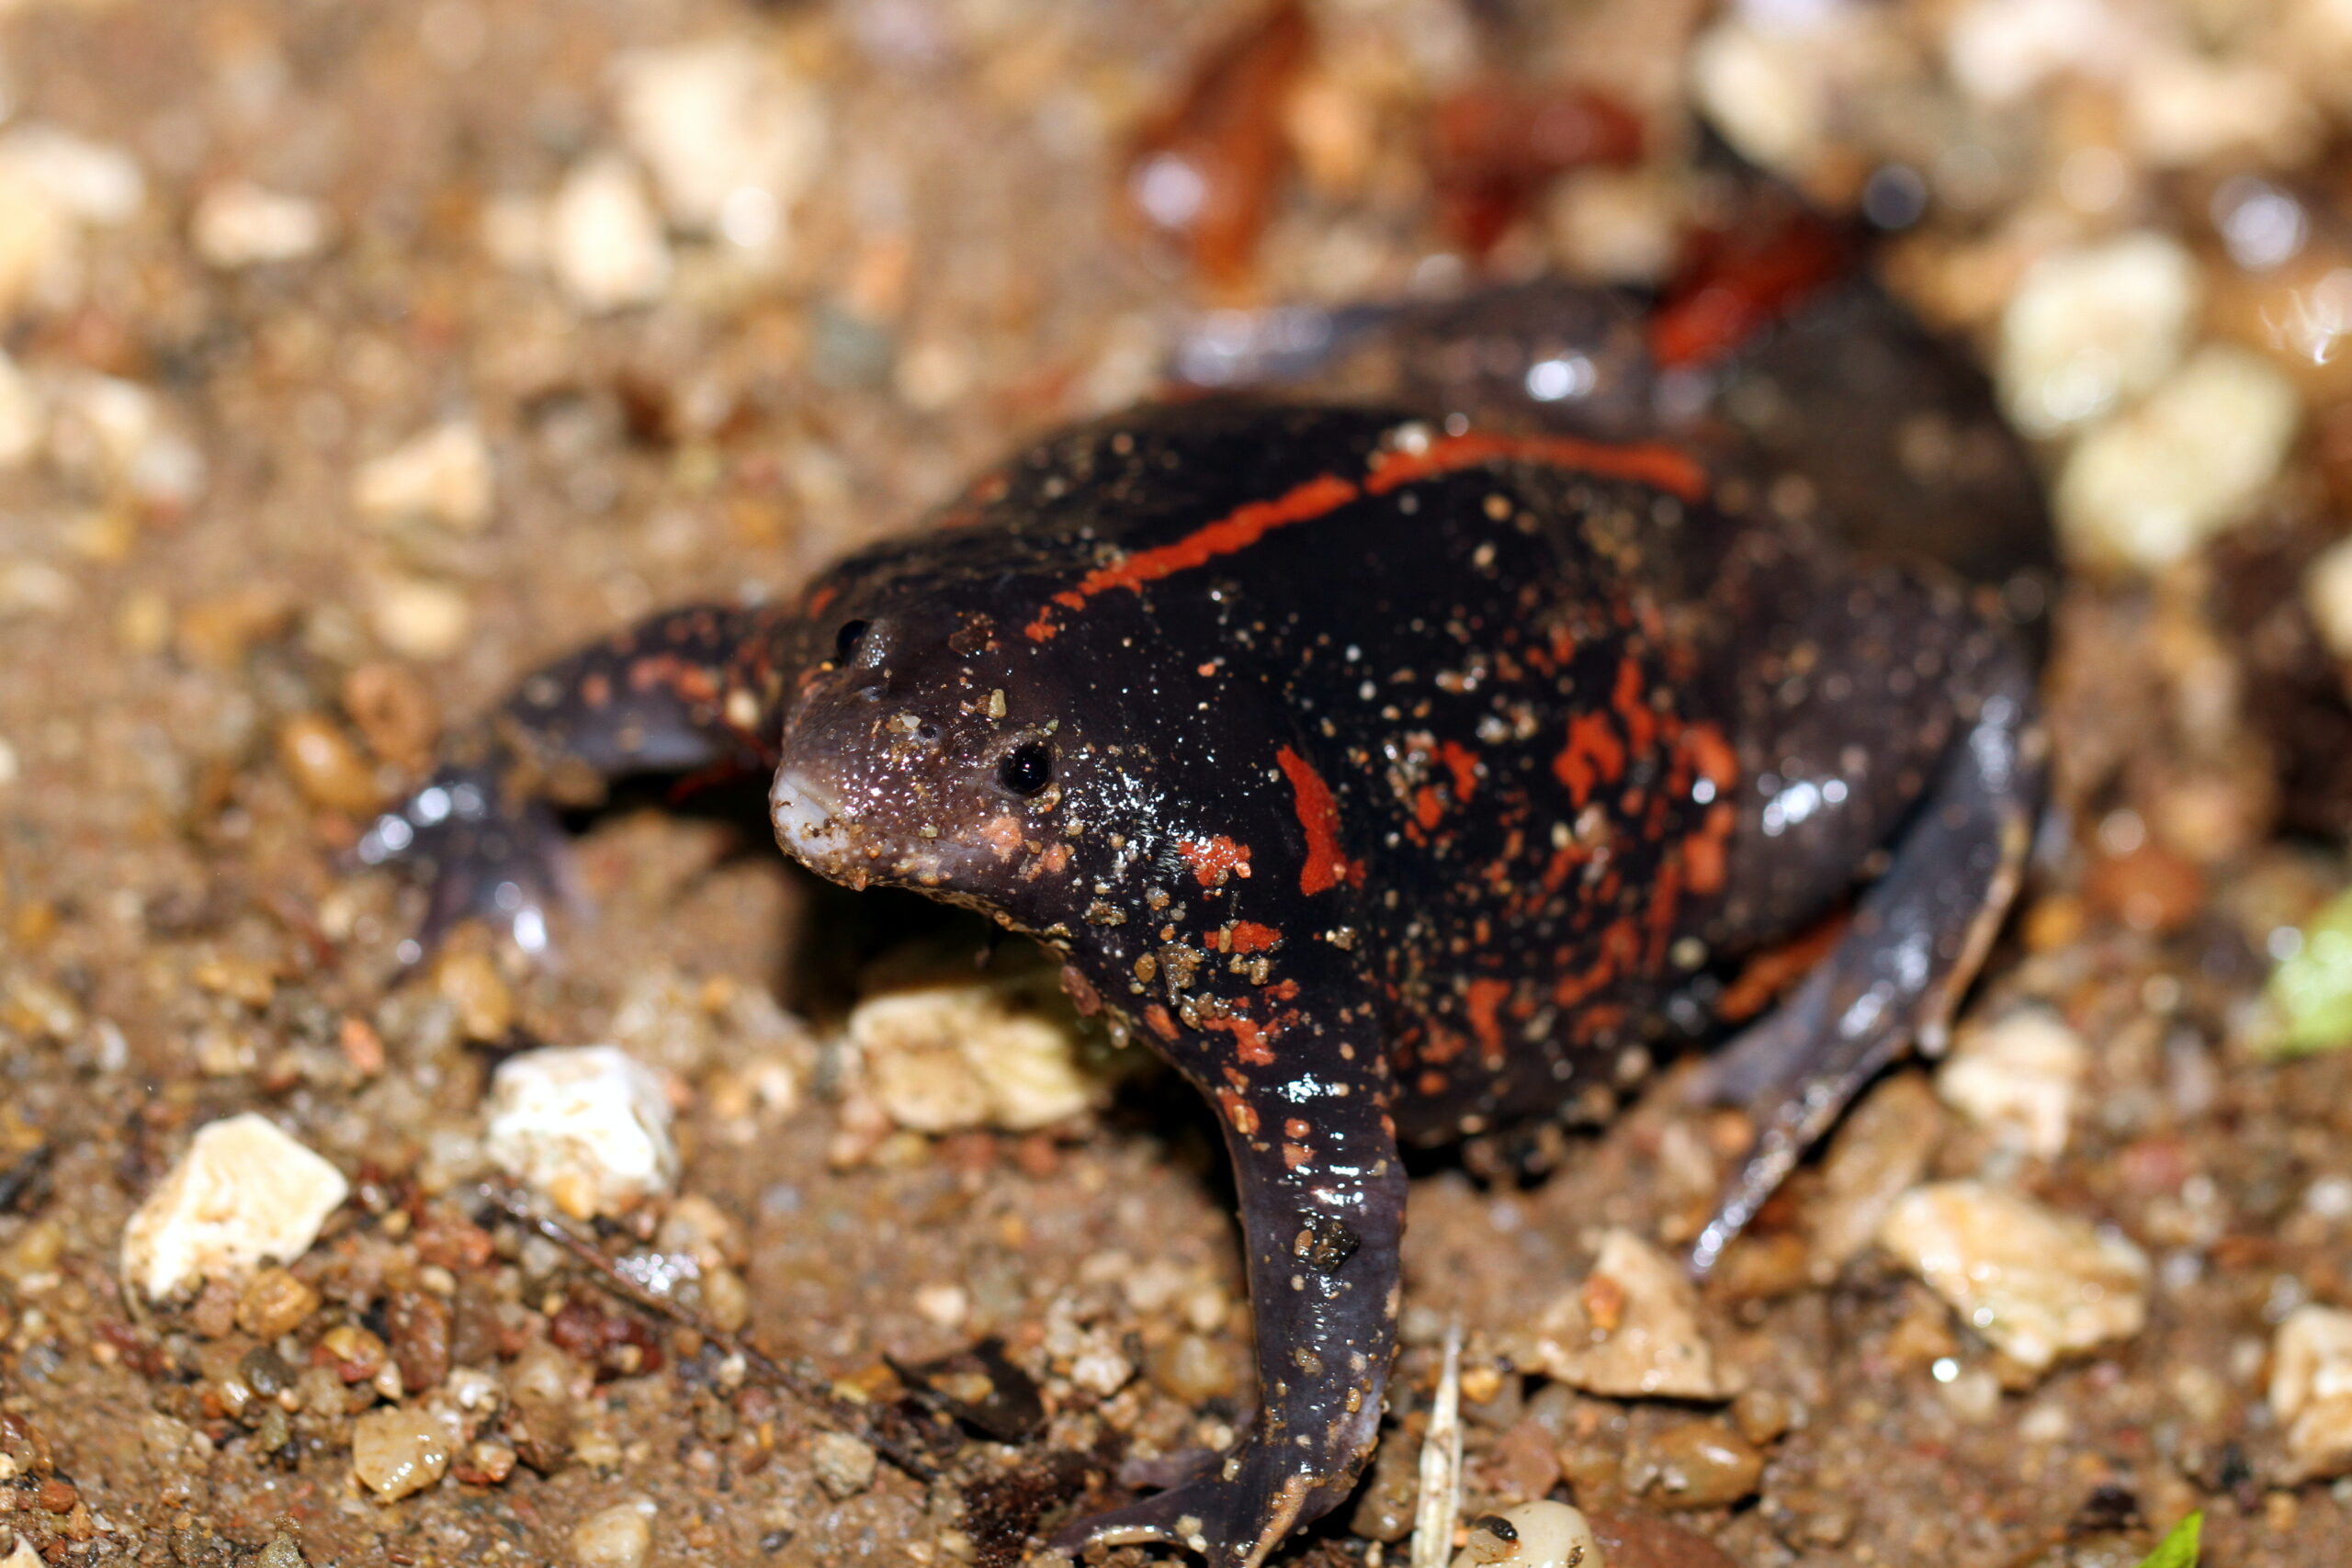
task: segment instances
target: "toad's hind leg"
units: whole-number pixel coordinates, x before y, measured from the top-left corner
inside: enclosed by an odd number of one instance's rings
[[[1728,1045],[1714,1065],[1714,1086],[1753,1103],[1760,1132],[1690,1254],[1693,1269],[1705,1271],[1869,1081],[1911,1043],[1937,1055],[1959,996],[1973,976],[2018,886],[2043,788],[2046,744],[2036,716],[2034,682],[2024,656],[2003,640],[1992,656],[1933,780],[1894,847],[1890,869],[1864,893],[1836,948],[1775,1012]]]

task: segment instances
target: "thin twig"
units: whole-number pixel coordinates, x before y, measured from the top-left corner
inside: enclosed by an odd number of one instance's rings
[[[825,1380],[804,1358],[786,1367],[737,1335],[720,1328],[695,1311],[628,1277],[594,1242],[564,1222],[541,1211],[523,1190],[495,1183],[481,1183],[480,1192],[493,1207],[557,1245],[590,1271],[605,1289],[646,1311],[686,1327],[741,1360],[755,1377],[783,1390],[822,1414],[829,1425],[860,1438],[908,1474],[928,1483],[941,1476],[940,1468],[899,1438],[882,1430],[866,1409],[834,1394]]]
[[[1453,1539],[1461,1502],[1462,1431],[1459,1421],[1461,1326],[1458,1318],[1449,1323],[1443,1348],[1442,1370],[1419,1458],[1419,1493],[1408,1562],[1410,1568],[1445,1568],[1453,1552]]]

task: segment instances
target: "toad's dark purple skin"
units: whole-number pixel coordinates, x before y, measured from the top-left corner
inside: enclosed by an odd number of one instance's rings
[[[1150,1043],[1215,1105],[1238,1179],[1262,1401],[1248,1437],[1206,1477],[1073,1526],[1060,1544],[1160,1539],[1247,1566],[1346,1495],[1374,1442],[1395,1339],[1406,1184],[1397,1149],[1609,1100],[1647,1072],[1654,1049],[1716,1024],[1727,971],[1860,897],[1842,938],[1776,1013],[1729,1048],[1717,1079],[1757,1103],[1763,1136],[1697,1252],[1703,1267],[1873,1071],[1915,1039],[1933,1044],[2014,890],[2042,778],[2028,640],[1954,579],[1847,552],[1769,482],[1785,465],[1767,442],[1716,416],[1737,376],[1667,412],[1619,300],[1556,289],[1386,323],[1389,342],[1478,341],[1474,377],[1427,390],[1418,413],[1218,397],[1145,409],[1046,438],[978,482],[922,530],[841,563],[786,606],[676,611],[535,675],[407,806],[371,829],[368,858],[424,860],[434,890],[428,931],[483,912],[533,934],[556,860],[541,795],[585,793],[616,773],[746,762],[772,770],[771,815],[786,852],[836,881],[905,886],[978,908],[1059,952],[1080,1006]],[[2014,447],[1995,435],[1993,481],[2007,505],[2040,514]],[[1525,409],[1478,387],[1514,344],[1563,369],[1506,376]],[[1931,410],[1964,445],[1994,426],[1964,378],[1957,409]],[[1887,446],[1905,409],[1899,389],[1851,443]]]

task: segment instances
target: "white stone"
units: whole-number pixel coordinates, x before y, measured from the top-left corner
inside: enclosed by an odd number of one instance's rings
[[[145,180],[138,163],[124,151],[46,124],[26,124],[0,137],[0,166],[23,175],[76,220],[95,226],[118,226],[135,216],[145,199]]]
[[[248,1112],[208,1124],[195,1135],[186,1155],[134,1213],[124,1233],[121,1261],[125,1279],[153,1300],[165,1299],[216,1277],[234,1277],[269,1260],[290,1262],[309,1248],[325,1220],[347,1196],[347,1182],[335,1167],[257,1113]]]
[[[26,1537],[19,1535],[15,1538],[15,1545],[6,1559],[0,1559],[0,1568],[48,1568],[46,1562],[33,1548]]]
[[[1468,1543],[1453,1560],[1453,1568],[1606,1568],[1605,1560],[1589,1523],[1577,1509],[1561,1502],[1540,1500],[1502,1510],[1498,1517],[1510,1525],[1510,1539],[1472,1523]]]
[[[607,1507],[584,1518],[574,1529],[570,1540],[571,1557],[575,1568],[640,1568],[650,1560],[652,1524],[657,1508],[650,1500],[639,1499]]]
[[[1742,154],[1764,166],[1790,175],[1803,172],[1823,146],[1829,116],[1829,86],[1809,39],[1769,34],[1735,17],[1708,28],[1694,42],[1689,61],[1692,90],[1710,119]]]
[[[1937,1074],[1937,1092],[1944,1101],[1979,1124],[2004,1134],[2034,1157],[2052,1160],[2065,1148],[2075,1107],[2091,1062],[2088,1044],[2054,1012],[2046,1008],[2028,1007],[2010,1013],[1986,1027],[1963,1032],[1955,1042],[1952,1055]]]
[[[820,1430],[810,1438],[809,1446],[813,1468],[820,1484],[834,1499],[844,1499],[870,1488],[878,1471],[876,1450],[861,1439],[846,1433]]]
[[[2150,389],[2179,360],[2199,299],[2197,267],[2187,248],[2169,234],[2143,231],[2045,254],[2027,270],[2003,315],[1994,373],[2004,408],[2019,429],[2035,435],[2050,434],[2086,423]]]
[[[2271,65],[2247,59],[2214,59],[2184,45],[2151,49],[2123,75],[2125,140],[2143,163],[2161,168],[2188,168],[2233,152],[2256,154],[2274,164],[2290,166],[2301,162],[2320,132],[2320,118],[2291,76]]]
[[[1991,104],[2007,104],[2026,95],[2054,75],[2072,73],[2103,77],[2114,72],[2137,42],[2136,32],[2106,0],[1969,0],[1950,14],[1944,41],[1951,74],[1970,95]]]
[[[353,1475],[382,1502],[393,1502],[431,1486],[441,1479],[450,1461],[452,1447],[445,1424],[434,1414],[421,1407],[388,1406],[368,1412],[354,1422],[351,1438]]]
[[[39,299],[71,295],[77,252],[74,224],[66,209],[30,175],[0,160],[0,318]]]
[[[2335,543],[2307,567],[2301,586],[2305,605],[2327,649],[2339,660],[2352,660],[2352,537]]]
[[[755,209],[769,214],[788,211],[820,169],[827,136],[826,108],[816,88],[771,51],[763,51],[740,37],[725,37],[624,55],[616,69],[619,119],[630,148],[650,170],[670,217],[684,228],[718,233],[738,243],[759,243],[746,216]]]
[[[0,470],[22,465],[38,453],[47,424],[40,398],[29,379],[5,352],[0,350]]]
[[[1720,1399],[1732,1393],[1718,1372],[1713,1348],[1701,1324],[1698,1297],[1690,1278],[1677,1262],[1627,1229],[1607,1231],[1591,1274],[1581,1286],[1559,1297],[1539,1320],[1521,1362],[1580,1390],[1609,1397]]]
[[[2215,344],[2198,350],[2138,407],[2088,433],[2070,455],[2060,475],[2055,499],[2062,540],[2072,558],[2084,564],[2154,570],[2181,559],[2245,517],[2280,468],[2301,419],[2301,402],[2291,384],[2265,359],[2243,348]]]
[[[535,197],[509,193],[491,197],[485,202],[481,218],[480,238],[486,252],[498,265],[517,271],[535,271],[546,265],[548,242],[548,203]]]
[[[449,658],[464,646],[471,632],[471,606],[461,589],[423,578],[387,577],[373,585],[370,626],[389,649],[416,660]]]
[[[332,231],[327,212],[320,204],[238,179],[211,186],[200,198],[191,218],[191,239],[200,257],[214,266],[229,268],[298,261],[314,255],[325,246]]]
[[[565,1213],[581,1218],[623,1211],[646,1197],[669,1190],[677,1177],[678,1156],[671,1134],[672,1108],[661,1078],[616,1047],[547,1047],[519,1054],[501,1065],[493,1078],[488,1103],[484,1150],[492,1162],[548,1196]]]
[[[202,454],[174,423],[163,400],[142,384],[119,378],[80,374],[59,378],[51,388],[48,443],[51,455],[62,468],[107,484],[124,486],[143,501],[158,506],[186,506],[204,487],[206,468]]]
[[[568,175],[555,196],[548,213],[548,261],[558,282],[575,304],[587,310],[601,312],[652,303],[663,296],[672,276],[672,259],[661,222],[634,168],[616,154],[600,154],[584,161]]]
[[[881,994],[859,1004],[848,1021],[848,1038],[860,1053],[871,1092],[891,1120],[903,1127],[932,1133],[986,1126],[1018,1131],[1041,1127],[1085,1111],[1102,1100],[1104,1086],[1083,1071],[1077,1059],[1075,1038],[1057,1019],[1037,1012],[1014,1010],[997,987],[971,983]]]
[[[2150,1265],[2138,1247],[2007,1189],[1974,1181],[1951,1181],[1917,1187],[1897,1201],[1881,1229],[1879,1242],[1951,1303],[1969,1326],[2014,1360],[2039,1371],[2064,1357],[2138,1335],[2145,1322]]]
[[[364,464],[355,477],[352,489],[353,506],[364,516],[378,522],[421,518],[465,532],[478,531],[491,519],[493,499],[492,453],[479,427],[469,421],[450,421],[408,441],[391,452]]]
[[[2274,1416],[2286,1426],[2289,1452],[2304,1480],[2352,1472],[2352,1312],[2308,1303],[2297,1307],[2282,1323],[2274,1338],[2267,1397]]]

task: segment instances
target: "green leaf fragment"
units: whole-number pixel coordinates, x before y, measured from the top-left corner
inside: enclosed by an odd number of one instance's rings
[[[2180,1522],[2156,1549],[2141,1563],[2141,1568],[2197,1568],[2199,1558],[2202,1513],[2192,1513]]]
[[[2295,1056],[2352,1046],[2352,888],[2324,905],[2301,930],[2300,946],[2274,968],[2265,995],[2275,1024],[2266,1043],[2276,1054]]]

